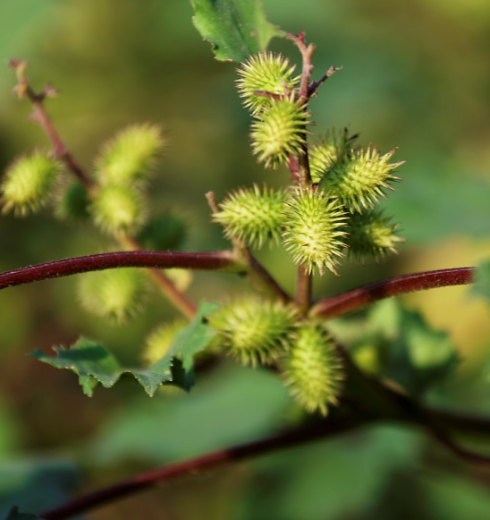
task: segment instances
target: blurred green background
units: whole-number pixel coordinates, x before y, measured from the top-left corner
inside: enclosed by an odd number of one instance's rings
[[[318,131],[345,126],[361,135],[360,142],[377,144],[383,151],[398,147],[397,158],[408,162],[399,170],[403,181],[385,203],[407,238],[399,256],[381,265],[347,266],[338,278],[328,275],[316,285],[317,296],[333,294],[377,279],[418,270],[473,265],[490,255],[490,3],[486,0],[303,0],[264,0],[271,21],[291,32],[306,31],[308,40],[317,44],[316,76],[332,65],[344,68],[326,83],[312,105]],[[191,5],[187,0],[102,0],[1,0],[0,11],[0,165],[3,170],[20,153],[49,144],[39,127],[26,119],[31,108],[10,92],[16,81],[7,61],[13,57],[30,61],[29,77],[39,91],[49,80],[62,94],[47,104],[58,129],[79,161],[88,168],[101,145],[125,124],[148,121],[163,125],[170,144],[155,181],[154,207],[181,208],[191,224],[187,250],[212,250],[226,245],[217,226],[210,223],[204,193],[212,189],[220,200],[232,186],[266,182],[278,185],[287,183],[287,172],[264,172],[249,153],[249,116],[242,108],[234,87],[236,76],[234,64],[216,62],[191,23]],[[262,436],[288,421],[289,403],[285,389],[271,375],[226,365],[203,379],[189,396],[147,398],[138,386],[125,382],[110,391],[99,390],[92,400],[83,395],[73,375],[42,365],[24,354],[35,349],[72,343],[80,333],[102,340],[124,359],[137,359],[146,332],[175,313],[155,295],[148,303],[147,311],[130,325],[112,327],[79,309],[73,279],[62,279],[0,292],[0,462],[0,517],[12,502],[37,512],[61,502],[80,480],[93,488],[153,466]],[[300,519],[443,518],[488,519],[490,477],[447,456],[416,432],[386,426],[189,479],[86,515],[98,519],[141,517],[177,519],[209,518]],[[490,388],[487,381],[490,324],[488,307],[463,288],[453,288],[405,298],[436,327],[449,330],[463,358],[461,370],[440,399],[461,409],[490,414]],[[5,214],[0,219],[0,271],[5,271],[34,263],[102,251],[105,241],[95,230],[58,223],[46,212],[21,220]],[[242,290],[246,285],[226,275],[197,274],[190,291],[194,297],[219,300],[225,292]],[[287,288],[294,288],[294,268],[281,263],[281,250],[265,251],[261,257]],[[298,59],[292,44],[275,41],[272,47]],[[22,493],[24,483],[37,491]]]

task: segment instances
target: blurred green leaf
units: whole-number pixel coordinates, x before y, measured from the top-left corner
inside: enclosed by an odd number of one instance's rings
[[[112,387],[120,378],[124,374],[131,374],[143,387],[148,395],[152,396],[159,387],[164,383],[176,385],[186,390],[190,389],[194,384],[193,363],[194,355],[207,347],[215,336],[216,332],[205,324],[205,316],[217,310],[218,305],[210,303],[202,303],[196,316],[186,329],[180,332],[166,355],[153,365],[145,369],[122,368],[118,361],[106,347],[94,341],[81,337],[69,350],[62,347],[54,347],[57,357],[48,356],[39,350],[31,353],[32,356],[56,368],[69,369],[76,373],[86,395],[92,396],[95,388],[100,384],[106,388]]]
[[[360,324],[357,318],[354,326],[349,319],[335,320],[331,325],[331,330],[337,338],[351,348],[356,361],[363,369],[380,377],[395,381],[412,394],[420,396],[433,386],[453,373],[459,361],[459,356],[447,332],[434,330],[420,313],[405,308],[395,299],[389,299],[378,303],[368,312],[365,323]],[[357,329],[357,335],[352,331]]]
[[[279,518],[286,520],[365,518],[366,512],[378,501],[391,477],[398,469],[416,465],[422,443],[421,435],[402,428],[385,426],[371,429],[313,445],[300,447],[285,453],[270,455],[254,465],[259,468],[246,500],[247,518]]]
[[[195,26],[203,38],[211,43],[213,51],[217,59],[221,61],[228,61],[243,62],[251,55],[266,49],[272,37],[283,37],[285,33],[277,27],[267,21],[262,3],[258,0],[191,0],[195,15],[193,21]]]
[[[136,396],[116,414],[109,418],[88,452],[88,456],[97,464],[112,464],[126,460],[146,461],[153,465],[174,460],[195,456],[211,451],[256,439],[274,430],[291,401],[287,389],[275,375],[265,370],[255,370],[227,364],[213,373],[211,378],[200,381],[199,391],[186,394],[167,396],[165,387],[151,400]]]
[[[180,249],[188,234],[187,223],[184,218],[179,215],[171,213],[166,213],[149,221],[143,228],[137,237],[138,241],[145,249],[166,250],[176,250]]]
[[[486,260],[478,265],[475,278],[475,283],[472,288],[472,292],[479,295],[483,296],[490,300],[490,260]]]
[[[429,492],[428,498],[430,510],[434,512],[434,518],[442,518],[445,520],[459,520],[463,518],[466,520],[478,520],[488,518],[490,509],[490,497],[487,487],[474,481],[470,481],[458,475],[450,475],[439,473],[427,476],[423,480]]]
[[[43,520],[39,516],[31,514],[25,513],[20,512],[18,508],[17,507],[13,507],[5,519],[6,520]]]
[[[2,463],[0,467],[0,518],[4,518],[16,505],[24,510],[38,512],[56,507],[65,502],[70,494],[79,486],[79,476],[77,468],[70,462],[55,459],[49,460],[26,460],[12,459],[11,461]],[[13,516],[12,518],[19,519],[23,516]]]

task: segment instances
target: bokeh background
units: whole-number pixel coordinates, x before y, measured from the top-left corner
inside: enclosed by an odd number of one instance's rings
[[[316,70],[319,77],[331,64],[344,68],[326,83],[312,105],[318,130],[347,126],[365,144],[374,143],[384,151],[398,147],[397,158],[408,161],[399,171],[403,180],[384,205],[400,223],[405,242],[399,256],[380,265],[346,266],[339,277],[327,276],[315,286],[317,296],[331,295],[388,276],[429,269],[473,265],[490,256],[490,7],[488,0],[302,0],[264,0],[271,21],[291,32],[306,31],[308,40],[317,43]],[[15,78],[7,63],[13,57],[30,61],[29,75],[38,90],[51,81],[62,93],[47,104],[58,129],[79,161],[89,169],[99,147],[125,124],[149,121],[163,125],[170,144],[155,180],[154,206],[183,211],[191,227],[185,247],[189,250],[212,250],[226,245],[217,226],[210,223],[204,192],[214,191],[219,201],[231,187],[265,181],[277,185],[287,183],[287,172],[264,172],[249,153],[248,118],[233,87],[236,76],[233,64],[217,62],[191,23],[192,8],[187,0],[101,0],[1,0],[0,9],[0,167],[2,172],[17,155],[49,144],[39,127],[26,119],[31,108],[12,94]],[[138,358],[145,334],[160,321],[174,316],[174,311],[156,295],[149,300],[146,312],[129,325],[113,327],[79,309],[73,278],[5,290],[0,293],[0,517],[12,502],[37,512],[62,502],[74,489],[82,492],[150,467],[269,434],[288,419],[288,393],[271,375],[226,364],[204,378],[189,396],[147,398],[140,388],[127,381],[110,390],[99,390],[92,400],[83,395],[74,375],[43,366],[25,354],[35,349],[71,343],[81,334],[102,340],[128,363]],[[95,519],[142,517],[151,519],[236,518],[273,519],[368,519],[372,518],[485,519],[490,508],[489,475],[448,457],[418,432],[383,427],[188,479],[86,515]],[[489,351],[490,317],[488,306],[465,288],[451,288],[403,298],[409,305],[422,311],[432,326],[449,331],[462,357],[461,367],[441,399],[449,407],[490,415]],[[103,250],[105,240],[96,230],[59,223],[47,212],[23,219],[0,216],[0,271],[36,263]],[[194,297],[219,300],[224,293],[244,290],[244,283],[223,275],[197,274],[190,291]],[[287,288],[294,288],[294,268],[281,261],[281,250],[271,250],[261,257]],[[272,47],[298,59],[292,44],[275,41]]]

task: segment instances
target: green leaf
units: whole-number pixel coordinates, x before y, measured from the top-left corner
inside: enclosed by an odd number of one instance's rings
[[[95,388],[100,384],[106,388],[112,387],[120,378],[124,374],[130,374],[141,384],[148,395],[152,396],[162,384],[171,384],[182,388],[187,391],[194,385],[193,359],[195,355],[206,348],[217,333],[206,324],[206,316],[216,311],[220,306],[210,303],[202,303],[195,317],[189,325],[177,335],[176,339],[165,356],[150,367],[142,369],[124,368],[108,349],[97,342],[81,337],[69,350],[62,347],[54,347],[57,357],[51,357],[38,350],[30,354],[34,357],[57,368],[69,369],[76,373],[86,395],[92,396]]]
[[[332,332],[341,342],[351,346],[354,358],[361,368],[378,376],[395,381],[412,394],[420,396],[431,387],[452,373],[460,359],[448,333],[433,329],[420,313],[405,308],[393,298],[379,303],[369,310],[367,323],[351,322],[349,328],[349,320],[336,320],[331,327]],[[354,326],[358,331],[357,337],[352,332]]]
[[[113,410],[106,418],[106,422],[84,455],[84,460],[97,466],[101,464],[112,466],[127,461],[156,465],[197,456],[228,446],[246,443],[277,431],[278,425],[284,424],[291,401],[287,389],[277,375],[265,370],[246,368],[230,363],[225,363],[199,381],[199,391],[186,394],[179,392],[169,400],[165,389],[151,400],[139,393],[131,396],[126,400],[124,407]],[[199,428],[199,435],[196,434],[196,425],[206,425]]]
[[[204,39],[210,42],[216,58],[221,61],[228,61],[243,62],[252,54],[256,54],[266,49],[272,37],[284,37],[285,33],[277,27],[267,21],[262,3],[258,0],[191,0],[194,11],[193,23]]]
[[[31,514],[25,513],[21,513],[17,507],[13,507],[9,513],[7,517],[5,517],[5,520],[43,520],[39,516]]]
[[[479,264],[476,271],[475,284],[472,289],[473,293],[483,296],[490,300],[490,260],[487,260]]]
[[[24,511],[35,513],[56,508],[65,503],[68,499],[79,488],[80,476],[78,468],[70,461],[61,459],[32,457],[34,458],[12,458],[0,464],[0,519],[6,519],[27,520],[37,518],[33,516],[20,513],[14,506],[20,507]]]
[[[371,506],[382,498],[383,487],[398,474],[419,463],[423,439],[420,433],[394,426],[384,426],[368,429],[330,439],[326,442],[314,443],[264,457],[252,463],[252,467],[260,470],[251,483],[244,504],[246,518],[279,518],[299,520],[322,519],[348,519],[399,518],[369,515]],[[328,495],[324,492],[328,485]]]

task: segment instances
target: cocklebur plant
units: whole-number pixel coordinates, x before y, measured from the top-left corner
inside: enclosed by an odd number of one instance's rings
[[[221,309],[206,316],[215,355],[223,353],[252,366],[273,365],[291,388],[293,396],[309,411],[326,415],[330,404],[337,402],[341,393],[342,367],[327,326],[311,315],[311,287],[314,276],[330,271],[336,274],[347,257],[376,260],[394,252],[401,239],[396,234],[396,226],[374,206],[397,178],[393,173],[403,163],[390,161],[394,152],[382,154],[374,147],[360,148],[346,129],[331,129],[317,139],[311,150],[312,162],[310,167],[308,139],[313,138],[312,115],[307,106],[320,85],[311,81],[312,65],[304,37],[290,37],[303,54],[306,66],[301,76],[294,76],[294,66],[280,54],[264,51],[252,56],[238,67],[238,93],[254,120],[251,127],[251,149],[267,170],[289,165],[293,181],[279,189],[264,184],[238,188],[218,203],[208,194],[214,221],[223,226],[224,234],[233,244],[235,256],[247,262],[247,256],[267,245],[279,243],[299,270],[300,283],[295,301],[276,294],[221,302]],[[62,184],[61,161],[38,151],[31,157],[17,160],[9,169],[2,188],[4,208],[23,214],[37,210],[52,199],[57,216],[79,220],[86,217],[105,234],[131,250],[143,250],[140,233],[161,250],[169,247],[161,238],[169,222],[149,214],[148,191],[157,159],[162,155],[165,139],[160,129],[153,125],[143,124],[127,127],[104,145],[95,160],[93,172]],[[83,307],[101,317],[118,322],[124,321],[143,309],[147,282],[144,273],[134,269],[87,273],[79,278],[79,299]],[[159,364],[154,352],[161,351],[168,370],[161,383],[172,382],[172,344],[179,336],[179,327],[162,325],[161,334],[148,340],[149,353],[142,357],[153,362],[148,369]],[[25,63],[14,63],[20,81],[17,91],[29,96],[34,103],[41,103],[44,95],[35,95],[27,81]],[[157,281],[164,275],[163,291],[186,298],[169,275],[160,272]],[[183,314],[192,318],[189,303]],[[25,187],[30,190],[28,194],[18,194]]]
[[[259,2],[207,5],[195,0],[195,23],[203,36],[212,41],[217,58],[237,61],[237,91],[251,117],[251,152],[267,171],[251,185],[239,186],[219,200],[209,191],[210,220],[221,227],[231,249],[209,253],[174,251],[182,248],[187,230],[185,218],[172,211],[154,214],[150,211],[151,181],[167,141],[159,127],[145,123],[127,127],[101,147],[90,172],[85,171],[66,147],[46,112],[43,99],[55,92],[49,87],[37,95],[26,78],[27,64],[13,60],[18,82],[15,92],[33,103],[34,117],[52,139],[53,151],[36,151],[12,162],[2,184],[3,209],[24,216],[51,204],[57,218],[92,224],[107,238],[107,252],[32,267],[0,275],[0,288],[52,277],[80,274],[79,299],[84,307],[108,322],[120,323],[145,310],[145,293],[152,280],[183,316],[148,332],[139,368],[126,368],[98,341],[82,338],[69,348],[57,348],[54,358],[38,350],[33,356],[55,367],[74,370],[86,394],[91,396],[98,384],[111,388],[124,373],[131,373],[150,396],[166,384],[190,390],[195,382],[195,361],[230,358],[244,365],[271,371],[284,382],[298,406],[322,427],[341,432],[377,419],[406,421],[432,428],[435,436],[444,439],[444,418],[439,415],[434,427],[430,409],[422,409],[412,397],[454,368],[455,358],[445,336],[430,333],[419,315],[397,308],[392,311],[392,330],[372,319],[364,337],[353,337],[345,323],[330,320],[381,298],[413,290],[472,282],[473,269],[459,269],[417,274],[383,282],[345,295],[314,301],[311,293],[315,278],[331,273],[341,276],[344,263],[354,261],[378,261],[396,252],[403,240],[398,234],[398,224],[378,205],[394,188],[401,162],[393,159],[395,151],[383,153],[374,145],[361,146],[356,135],[346,128],[316,129],[310,101],[338,69],[332,66],[319,80],[313,80],[314,45],[307,43],[305,35],[286,35],[302,56],[302,73],[297,75],[288,57],[266,50],[270,37],[285,35],[264,20]],[[255,294],[214,295],[198,306],[185,291],[189,280],[179,281],[172,269],[219,270],[247,277]],[[297,266],[296,294],[290,296],[255,256],[256,250],[277,245],[283,249],[284,260]],[[291,445],[319,435],[317,430],[278,440],[277,445]],[[435,356],[420,355],[419,341],[435,346]],[[400,358],[407,358],[405,379],[398,380]],[[281,176],[283,187],[269,185],[269,176]],[[204,467],[215,462],[211,456],[192,467]],[[237,14],[219,5],[241,5]],[[396,336],[404,326],[414,333],[410,336]],[[380,356],[379,344],[388,349],[388,355]],[[400,385],[384,385],[385,378]],[[360,367],[375,377],[367,377]],[[265,449],[256,445],[257,454]]]

